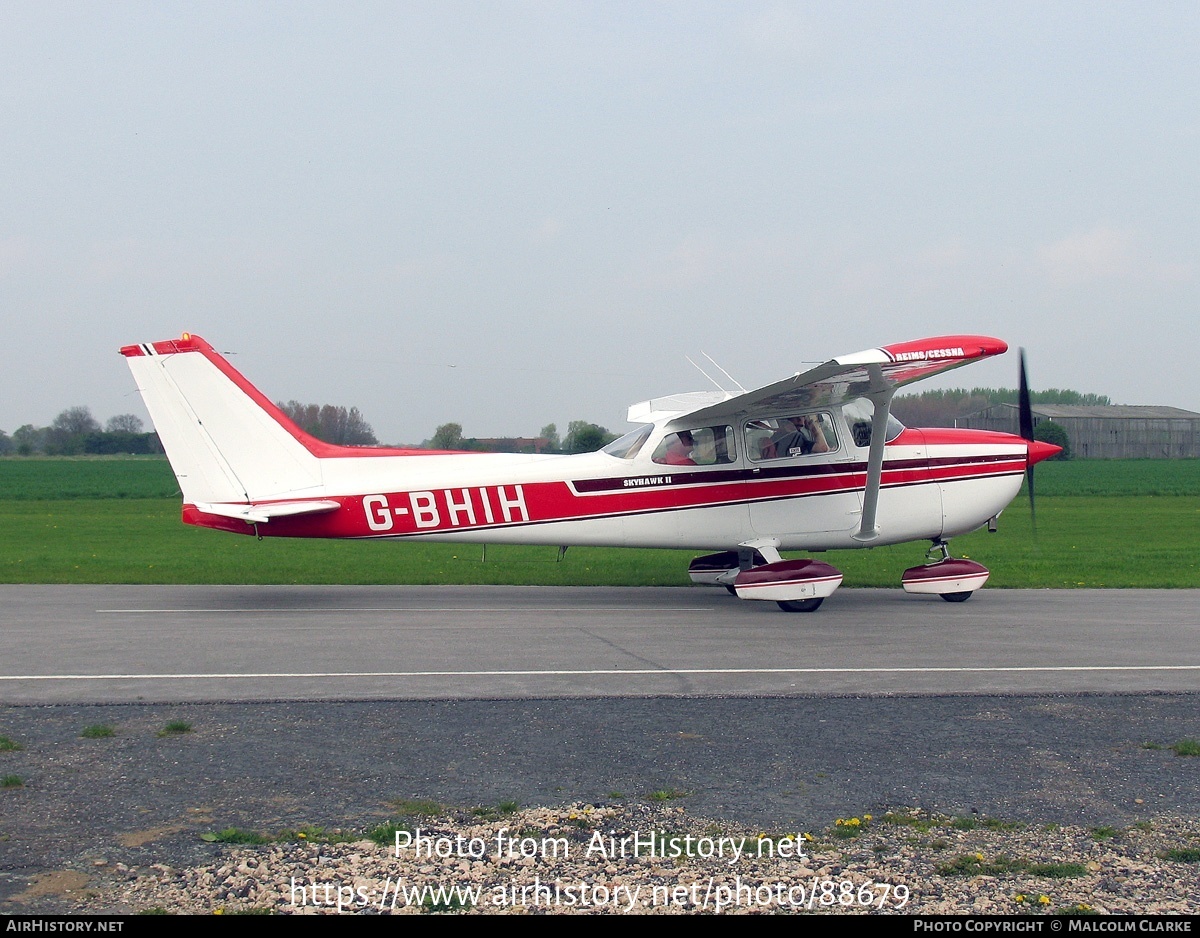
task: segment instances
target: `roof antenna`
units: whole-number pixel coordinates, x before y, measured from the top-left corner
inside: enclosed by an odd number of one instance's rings
[[[723,393],[728,394],[730,393],[724,388],[714,379],[689,356],[685,355],[686,360],[696,368],[706,378]]]
[[[701,353],[730,380],[744,395],[748,391],[721,366],[705,352]]]

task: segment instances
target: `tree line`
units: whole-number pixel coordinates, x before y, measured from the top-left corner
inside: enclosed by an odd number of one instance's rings
[[[10,436],[0,429],[0,456],[19,455],[158,454],[163,452],[156,433],[144,431],[141,419],[132,414],[115,415],[102,427],[85,405],[62,410],[49,427],[21,426]],[[600,425],[581,420],[570,421],[566,434],[561,437],[555,423],[545,425],[535,438],[481,438],[464,436],[461,423],[452,422],[439,425],[431,438],[419,444],[424,448],[442,450],[508,452],[569,453],[594,452],[619,436]],[[913,426],[952,426],[963,417],[1001,403],[1016,404],[1018,393],[1015,389],[976,388],[926,391],[919,394],[896,395],[892,411],[903,423]],[[379,445],[374,431],[356,407],[302,403],[292,400],[276,404],[299,428],[321,440],[338,445],[361,446]],[[1031,392],[1032,403],[1090,406],[1112,404],[1108,396],[1059,389]]]
[[[277,406],[301,429],[318,439],[332,444],[354,446],[372,446],[379,445],[375,433],[356,407],[347,408],[343,406],[310,404],[301,404],[293,399],[285,403],[277,401]]]
[[[103,427],[86,406],[76,406],[63,411],[56,417],[50,426],[42,427],[26,424],[16,429],[11,436],[0,429],[0,456],[71,455],[159,454],[163,452],[156,433],[144,432],[141,419],[132,413],[112,416]]]
[[[586,421],[578,420],[569,422],[567,435],[561,438],[555,423],[543,427],[536,438],[481,438],[464,436],[461,424],[453,422],[439,425],[430,439],[425,440],[419,445],[423,448],[438,450],[504,452],[531,452],[556,454],[594,452],[619,436],[600,426]]]
[[[48,427],[37,427],[29,423],[20,427],[10,436],[0,429],[0,456],[143,455],[164,453],[156,432],[144,431],[142,419],[133,414],[121,414],[110,418],[103,427],[86,406],[75,406],[62,411]],[[372,446],[378,442],[372,429],[357,409],[331,405],[302,404],[294,400],[276,404],[299,427],[317,438],[334,444]]]

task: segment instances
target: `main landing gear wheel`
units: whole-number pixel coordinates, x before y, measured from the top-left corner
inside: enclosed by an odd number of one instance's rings
[[[962,592],[944,593],[939,594],[944,601],[958,603],[965,602],[973,595],[973,591],[960,591]]]
[[[796,612],[805,613],[814,612],[821,606],[824,597],[819,597],[796,601],[777,601],[778,608],[786,612]]]

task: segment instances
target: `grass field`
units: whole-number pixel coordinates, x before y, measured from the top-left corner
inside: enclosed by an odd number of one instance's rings
[[[385,542],[335,542],[243,537],[189,527],[179,521],[180,500],[164,459],[0,459],[0,582],[76,583],[375,584],[499,583],[565,585],[687,585],[686,567],[694,552],[573,547],[559,564],[553,548],[488,547],[486,563],[479,546]],[[953,541],[953,555],[973,557],[993,570],[989,587],[1200,587],[1200,464],[1192,460],[1049,463],[1038,467],[1038,536],[1032,536],[1027,502],[1020,499],[1001,517],[999,533],[979,532]],[[835,551],[822,556],[845,573],[847,586],[897,586],[902,570],[922,561],[924,543],[858,551]]]
[[[1043,462],[1035,469],[1035,490],[1037,495],[1076,497],[1100,495],[1105,496],[1200,496],[1200,460],[1076,460],[1064,462]]]
[[[166,459],[162,456],[113,458],[96,457],[30,458],[0,458],[0,503],[17,500],[177,498],[179,494],[179,487]]]

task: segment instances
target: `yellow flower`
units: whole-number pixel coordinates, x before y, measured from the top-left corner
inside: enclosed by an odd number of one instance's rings
[[[1048,896],[1044,895],[1040,895],[1038,899],[1039,904],[1046,905],[1050,904],[1050,900]]]
[[[1026,896],[1023,894],[1019,894],[1014,897],[1014,901],[1018,903],[1024,903],[1026,900]]]

